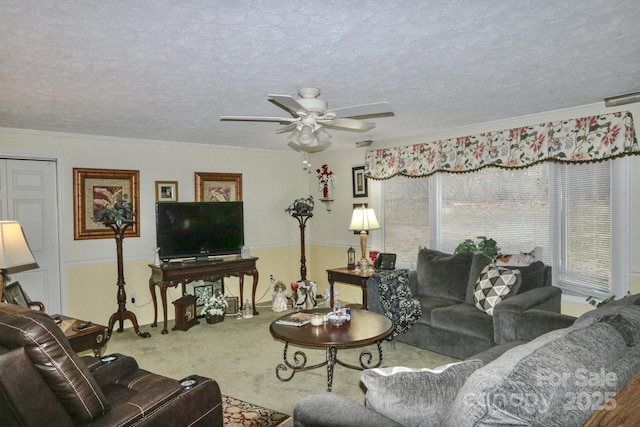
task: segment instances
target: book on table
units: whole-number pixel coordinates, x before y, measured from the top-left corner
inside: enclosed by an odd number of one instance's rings
[[[297,312],[276,321],[276,324],[292,326],[302,326],[311,322],[311,313]]]

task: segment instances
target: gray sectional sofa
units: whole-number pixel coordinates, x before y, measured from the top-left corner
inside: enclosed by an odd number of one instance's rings
[[[453,255],[422,248],[418,254],[416,270],[409,272],[409,286],[411,293],[420,303],[422,315],[407,331],[396,335],[395,340],[461,359],[464,359],[493,347],[516,339],[516,325],[519,317],[531,308],[560,313],[561,289],[552,286],[551,268],[538,261],[526,266],[505,267],[520,272],[518,282],[504,300],[498,304],[490,315],[475,306],[473,294],[477,279],[492,260],[485,255],[465,253]],[[371,277],[367,284],[367,301],[368,309],[383,313],[379,286],[385,272]]]
[[[555,329],[530,341],[514,346],[513,341],[493,348],[481,356],[432,370],[397,368],[377,368],[363,371],[361,378],[366,390],[366,406],[332,393],[311,396],[299,401],[294,410],[294,425],[298,427],[324,426],[444,426],[458,427],[488,425],[549,426],[581,426],[595,411],[616,409],[616,392],[640,372],[640,293],[605,305],[581,316],[569,327],[558,329],[553,328],[573,319],[559,314],[533,310],[526,314],[531,322],[541,316],[542,329]],[[515,333],[532,334],[536,326],[529,325]],[[554,317],[558,323],[552,326]]]

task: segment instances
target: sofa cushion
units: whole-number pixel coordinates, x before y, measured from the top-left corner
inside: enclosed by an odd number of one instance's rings
[[[537,261],[527,266],[504,266],[502,267],[520,271],[521,283],[516,292],[512,292],[507,296],[510,297],[545,285],[545,269],[546,267],[542,261]],[[491,258],[483,254],[474,254],[470,267],[469,276],[465,298],[466,303],[474,304],[473,296],[476,283],[483,269],[492,262]]]
[[[637,345],[640,341],[640,310],[632,311],[634,310],[626,310],[625,312],[616,314],[609,314],[600,319],[600,321],[608,324],[614,327],[623,338],[629,347]]]
[[[521,276],[521,284],[518,292],[513,295],[525,292],[544,286],[545,282],[545,264],[541,261],[536,261],[526,267],[506,267],[508,268],[519,269]]]
[[[594,323],[599,321],[603,318],[607,316],[620,314],[628,318],[635,326],[635,327],[640,329],[640,300],[640,294],[635,294],[608,303],[594,310],[589,311],[580,316],[575,322],[576,326],[581,324],[585,325]]]
[[[431,314],[432,310],[439,308],[452,306],[460,304],[459,302],[449,299],[435,297],[423,296],[418,296],[417,299],[420,304],[422,312],[422,316],[418,319],[417,323],[430,324],[431,322]]]
[[[489,341],[493,344],[494,336],[493,318],[484,312],[478,309],[472,304],[461,303],[445,307],[433,309],[431,312],[431,321],[430,325],[435,328],[441,329]]]
[[[460,388],[472,372],[481,367],[483,363],[479,360],[470,360],[446,365],[433,369],[413,369],[402,367],[379,368],[364,370],[361,375],[362,383],[367,387],[366,398],[366,405],[377,412],[403,425],[410,426],[440,426],[442,418],[447,412]]]
[[[472,374],[459,392],[444,424],[452,426],[479,425],[549,425],[568,426],[581,425],[602,401],[583,403],[581,397],[611,396],[621,385],[611,374],[617,361],[625,355],[627,347],[619,333],[610,325],[599,322],[585,327],[574,327],[553,331],[523,345],[511,349],[495,360]]]
[[[453,255],[429,249],[420,249],[418,256],[418,260],[416,269],[418,282],[418,295],[424,295],[452,299],[464,303],[471,263],[473,259],[473,254],[465,253]]]

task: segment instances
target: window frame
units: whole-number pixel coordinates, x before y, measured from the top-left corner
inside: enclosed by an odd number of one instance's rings
[[[609,287],[609,293],[594,287],[584,287],[576,288],[559,280],[562,266],[560,262],[562,256],[556,251],[560,246],[558,241],[562,236],[560,226],[561,216],[560,201],[550,193],[549,213],[550,217],[550,248],[553,284],[563,289],[566,299],[578,301],[584,303],[584,297],[590,295],[597,299],[603,299],[613,295],[617,298],[625,296],[629,290],[630,239],[630,163],[628,157],[607,160],[610,164],[611,183],[611,257]],[[429,227],[430,240],[427,247],[443,251],[440,231],[442,222],[441,212],[442,206],[442,174],[437,173],[430,176]],[[380,213],[380,221],[384,224],[383,182],[371,180],[370,185],[371,199],[373,207]],[[550,169],[549,185],[554,186],[561,177],[559,165],[551,164]],[[378,247],[384,247],[384,233],[377,233],[372,242]],[[415,261],[409,262],[398,260],[397,267],[415,269]]]

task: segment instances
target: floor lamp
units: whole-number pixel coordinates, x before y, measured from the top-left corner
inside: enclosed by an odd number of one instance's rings
[[[360,207],[354,208],[351,221],[349,228],[350,231],[360,231],[361,258],[357,264],[356,270],[360,269],[360,270],[365,271],[369,270],[371,267],[369,260],[366,256],[367,234],[369,230],[377,229],[381,228],[376,217],[373,209],[365,207],[365,204]]]
[[[0,300],[1,302],[4,286],[4,278],[6,275],[20,272],[32,269],[38,268],[38,265],[31,252],[20,224],[16,221],[0,221],[0,273]]]

